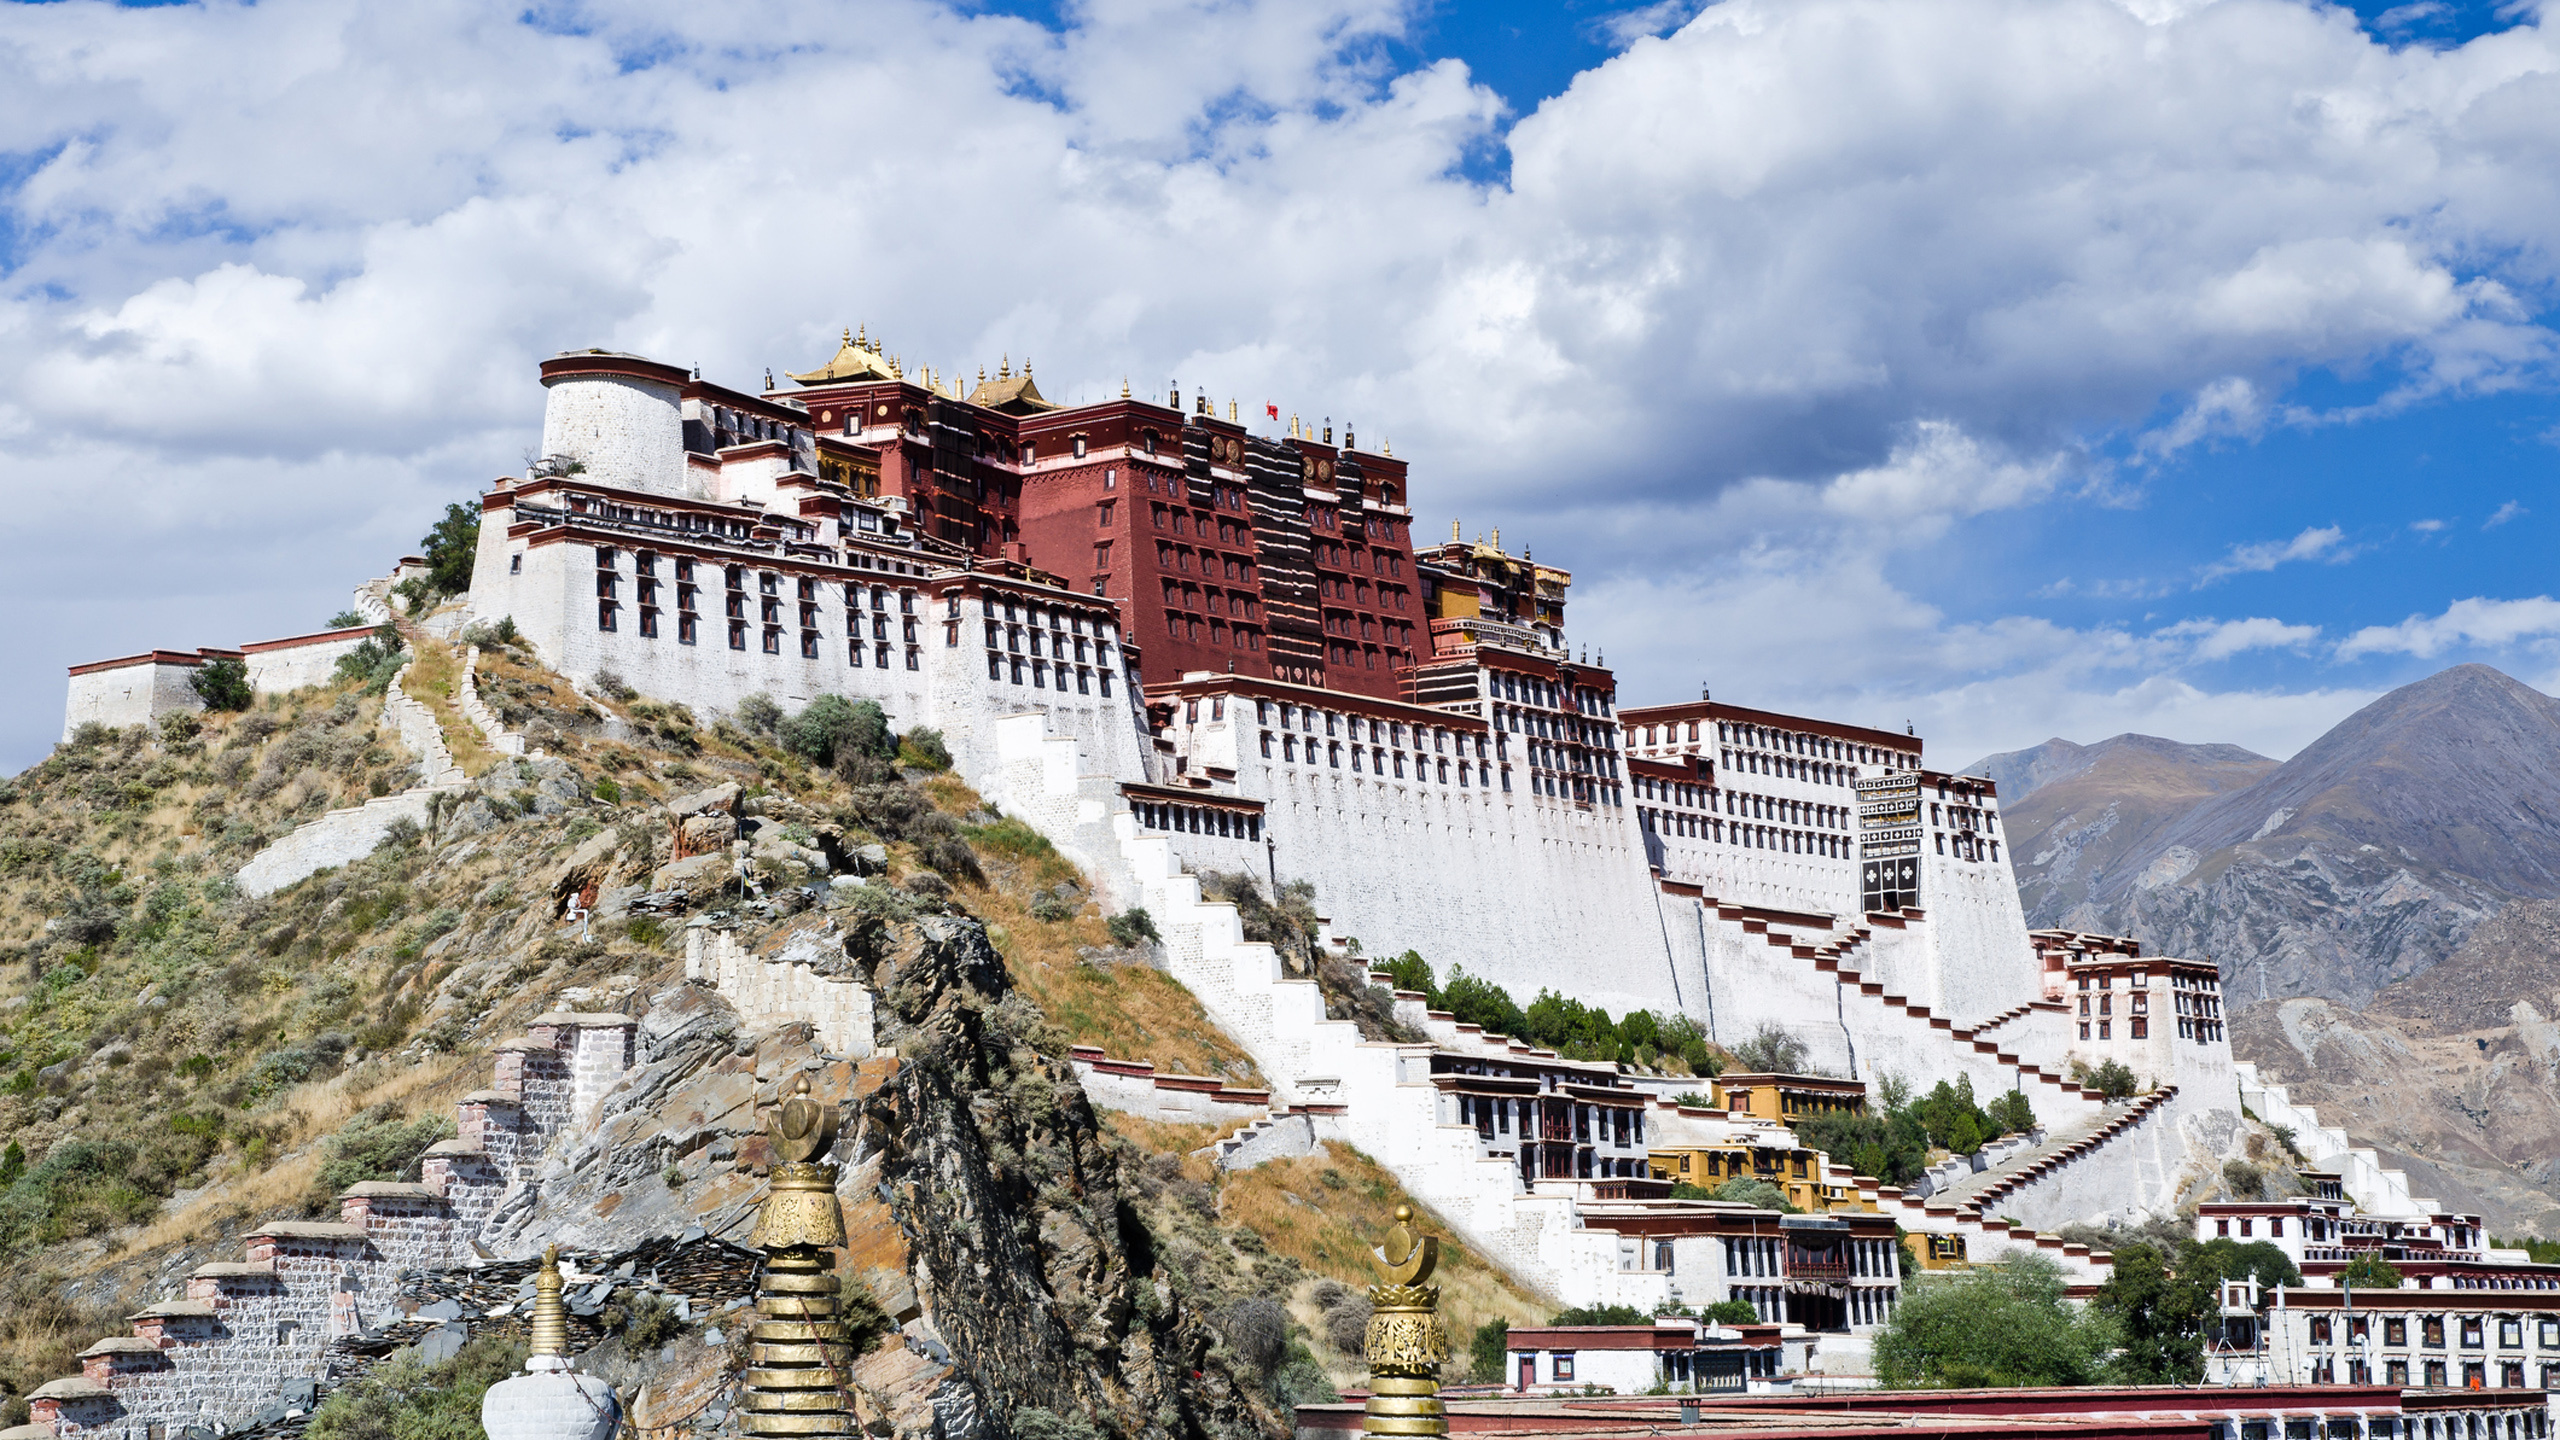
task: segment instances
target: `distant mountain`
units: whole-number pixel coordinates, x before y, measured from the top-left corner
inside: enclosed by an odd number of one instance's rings
[[[2278,762],[2238,747],[2220,744],[2194,745],[2128,733],[2085,747],[2057,738],[2030,749],[1994,755],[1965,769],[1996,780],[2028,922],[2039,927],[2059,926],[2118,874],[2138,874],[2158,858],[2160,838],[2209,799],[2251,786],[2278,767]]]
[[[2281,765],[2230,746],[2188,746],[2131,735],[2084,748],[2059,740],[1969,766],[2002,781],[2002,807],[2030,923],[2137,936],[2151,952],[2215,960],[2223,971],[2235,1050],[2408,1170],[2420,1190],[2511,1230],[2533,1225],[2560,1239],[2560,1054],[2560,703],[2487,666],[2466,664],[2385,694]]]
[[[2235,1004],[2292,995],[2322,995],[2360,1007],[2385,986],[2421,972],[2451,954],[2473,927],[2514,898],[2560,898],[2560,703],[2486,666],[2466,664],[2403,687],[2369,704],[2253,785],[2207,799],[2093,880],[2062,924],[2133,932],[2166,952],[2219,957]],[[2032,857],[2043,848],[2020,833],[2012,847]]]

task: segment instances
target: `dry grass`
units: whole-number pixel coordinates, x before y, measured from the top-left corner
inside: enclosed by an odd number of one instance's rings
[[[964,887],[965,904],[984,920],[1016,983],[1074,1043],[1100,1046],[1113,1057],[1148,1061],[1163,1071],[1221,1076],[1243,1084],[1259,1083],[1259,1073],[1248,1055],[1207,1016],[1194,995],[1170,975],[1142,964],[1092,965],[1079,959],[1080,951],[1111,947],[1101,916],[1088,901],[1072,919],[1051,922],[1032,918],[1029,901],[1040,890],[1083,877],[1044,842],[1027,847],[991,842],[982,835],[976,847],[988,884]],[[978,808],[978,798],[962,783],[945,775],[928,782],[927,789],[946,812],[965,816]]]
[[[1198,1152],[1242,1128],[1243,1122],[1228,1124],[1191,1124],[1157,1121],[1123,1112],[1103,1111],[1102,1128],[1150,1153],[1179,1155],[1183,1160],[1182,1171],[1187,1179],[1212,1184],[1220,1173],[1213,1158]]]
[[[290,1149],[272,1163],[211,1182],[187,1204],[166,1210],[137,1231],[119,1238],[108,1258],[114,1261],[195,1242],[231,1221],[262,1221],[293,1212],[310,1190],[325,1159],[324,1141],[357,1115],[380,1105],[394,1105],[404,1117],[445,1110],[486,1075],[487,1056],[438,1055],[394,1068],[368,1065],[286,1091],[275,1111],[290,1126],[278,1139]]]
[[[1441,1312],[1459,1357],[1478,1325],[1499,1318],[1515,1325],[1546,1322],[1559,1307],[1552,1299],[1539,1296],[1454,1238],[1452,1228],[1424,1205],[1410,1197],[1382,1166],[1349,1145],[1328,1142],[1313,1156],[1272,1161],[1225,1177],[1218,1196],[1221,1221],[1256,1231],[1271,1251],[1297,1261],[1312,1278],[1332,1278],[1356,1288],[1383,1282],[1384,1271],[1369,1251],[1392,1229],[1397,1205],[1412,1205],[1417,1227],[1442,1237],[1436,1282],[1442,1290]],[[1321,1333],[1315,1308],[1304,1298],[1312,1279],[1290,1307],[1298,1320]]]
[[[415,660],[401,680],[402,691],[429,707],[443,733],[446,746],[466,774],[475,777],[485,774],[499,757],[459,708],[459,689],[463,681],[463,663],[455,648],[421,633],[411,632],[407,637]]]

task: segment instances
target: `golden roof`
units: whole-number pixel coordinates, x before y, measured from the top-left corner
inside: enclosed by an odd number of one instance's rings
[[[1036,388],[1028,359],[1023,371],[1016,374],[1010,371],[1009,356],[1001,366],[997,378],[988,380],[980,370],[981,380],[967,398],[970,404],[1010,414],[1025,414],[1062,409],[1059,405],[1047,401]]]
[[[825,365],[808,373],[788,373],[788,378],[801,385],[901,379],[899,368],[880,352],[867,346],[867,331],[859,341],[851,330],[846,330],[839,352]]]

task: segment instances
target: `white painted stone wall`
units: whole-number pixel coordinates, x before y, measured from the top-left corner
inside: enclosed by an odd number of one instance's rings
[[[433,792],[422,787],[368,800],[364,804],[326,812],[262,849],[234,875],[243,893],[253,896],[269,895],[320,870],[344,865],[369,855],[380,846],[395,821],[405,818],[425,831],[428,827]]]
[[[1455,752],[1427,752],[1432,779],[1405,778],[1262,756],[1252,703],[1230,699],[1224,718],[1176,722],[1173,743],[1194,774],[1232,768],[1236,794],[1262,800],[1282,882],[1309,879],[1336,932],[1357,938],[1372,957],[1418,950],[1445,976],[1454,964],[1502,984],[1524,1002],[1551,986],[1613,1011],[1686,1009],[1653,908],[1641,840],[1628,807],[1581,805],[1516,789],[1456,784]],[[1183,834],[1166,836],[1176,856],[1195,868],[1234,869],[1247,861],[1233,840]],[[1451,761],[1449,782],[1437,779],[1442,758]]]
[[[511,756],[521,756],[528,753],[527,740],[522,734],[507,731],[497,715],[487,706],[477,687],[477,666],[480,650],[475,646],[466,647],[464,682],[459,707],[462,713],[494,751]]]
[[[851,973],[823,974],[815,965],[814,941],[804,934],[792,938],[812,944],[770,956],[758,955],[741,944],[733,931],[698,924],[686,931],[686,979],[712,984],[750,1023],[775,1024],[803,1021],[811,1024],[821,1051],[855,1060],[870,1057],[875,1049],[875,1002],[870,989]]]
[[[62,740],[67,741],[82,724],[96,723],[118,728],[152,724],[159,715],[179,710],[201,710],[205,707],[190,683],[199,666],[193,662],[159,661],[146,656],[132,662],[69,676]]]
[[[280,693],[332,682],[339,659],[355,651],[370,635],[370,627],[359,627],[243,646],[247,680],[258,693]]]
[[[680,386],[632,376],[575,375],[548,382],[542,441],[544,457],[559,456],[583,463],[587,474],[604,483],[661,494],[683,495],[686,476]]]
[[[1037,686],[988,676],[981,609],[972,601],[955,614],[917,561],[908,575],[880,569],[862,572],[858,582],[864,663],[851,664],[845,581],[820,584],[820,654],[813,660],[800,654],[796,586],[790,572],[776,570],[786,626],[782,654],[762,651],[760,567],[750,564],[748,649],[729,649],[723,569],[707,562],[697,568],[701,627],[693,645],[679,640],[672,559],[658,561],[664,608],[659,636],[639,634],[634,548],[620,545],[615,567],[623,600],[616,630],[599,628],[596,547],[586,544],[489,547],[485,539],[470,608],[484,620],[511,615],[543,664],[585,683],[608,669],[649,699],[686,705],[706,722],[757,693],[792,711],[825,693],[877,702],[898,732],[922,724],[939,729],[965,775],[993,764],[986,736],[998,718],[1027,711],[1048,714],[1057,732],[1076,737],[1113,776],[1141,780],[1150,774],[1139,709],[1114,634],[1104,639],[1110,658],[1089,668],[1112,671],[1108,694]],[[877,632],[885,632],[891,664],[879,665]]]

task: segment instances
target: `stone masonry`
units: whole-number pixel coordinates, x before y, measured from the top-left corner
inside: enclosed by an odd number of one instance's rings
[[[491,1086],[457,1102],[459,1135],[428,1150],[419,1183],[364,1182],[343,1192],[336,1222],[273,1220],[248,1236],[243,1260],[202,1265],[189,1276],[186,1290],[129,1316],[132,1334],[103,1338],[80,1354],[81,1372],[52,1381],[29,1394],[33,1427],[60,1440],[92,1434],[137,1437],[179,1427],[236,1421],[273,1401],[289,1378],[318,1375],[329,1342],[401,1319],[392,1290],[402,1271],[456,1265],[482,1256],[483,1228],[504,1198],[529,1186],[544,1150],[558,1135],[584,1123],[633,1063],[637,1023],[628,1015],[564,1012],[541,1015],[522,1038],[497,1047]]]

